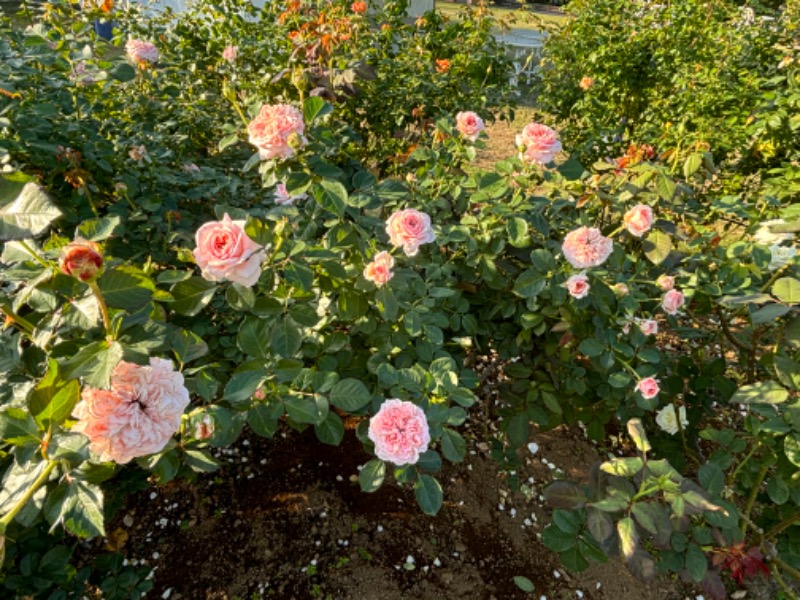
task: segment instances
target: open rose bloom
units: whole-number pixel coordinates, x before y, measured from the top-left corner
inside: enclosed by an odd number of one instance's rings
[[[129,39],[126,45],[126,52],[130,60],[141,66],[147,63],[156,63],[159,58],[159,51],[152,43],[136,39]]]
[[[411,402],[394,399],[388,399],[382,404],[380,409],[370,420],[368,431],[368,437],[375,445],[376,456],[382,460],[388,461],[397,465],[414,464],[418,461],[420,454],[427,451],[430,440],[429,430],[426,418],[422,409]]]
[[[685,427],[689,425],[686,413],[686,408],[683,406],[676,410],[675,404],[669,404],[660,410],[656,415],[655,419],[656,423],[662,430],[671,435],[675,435],[679,431],[678,418],[680,418],[680,423],[681,427]]]
[[[563,149],[555,131],[549,127],[538,123],[529,123],[523,129],[521,133],[516,136],[516,144],[521,150],[521,159],[526,162],[543,165],[552,162],[556,155]]]
[[[112,460],[120,464],[126,463],[134,458],[159,452],[163,449],[174,433],[180,429],[182,415],[190,400],[182,374],[174,370],[171,361],[151,357],[149,367],[121,361],[112,373],[110,390],[84,388],[81,401],[74,407],[73,416],[78,419],[72,430],[89,437],[91,451],[99,455],[103,461]]]
[[[261,265],[267,255],[264,248],[248,237],[244,230],[245,221],[233,221],[226,212],[222,221],[205,223],[196,232],[196,248],[193,252],[196,263],[200,268],[205,279],[212,281],[226,280],[251,288],[261,275]]]
[[[365,268],[363,274],[366,279],[372,282],[379,287],[385,285],[395,275],[392,271],[394,264],[394,259],[387,251],[382,251],[375,255],[373,259]]]
[[[566,281],[565,286],[569,293],[573,298],[580,299],[585,297],[589,294],[590,287],[587,276],[582,273],[580,274],[573,275]]]
[[[595,228],[581,227],[567,234],[562,245],[562,250],[567,261],[575,268],[584,269],[600,265],[607,260],[613,249],[613,241],[603,236],[601,232]]]
[[[626,213],[623,218],[624,225],[631,234],[637,237],[641,237],[652,228],[654,218],[652,208],[643,204],[635,206]]]
[[[265,160],[276,158],[292,158],[295,153],[294,145],[301,147],[306,144],[306,140],[303,136],[305,127],[302,114],[295,106],[284,104],[262,106],[259,113],[248,125],[249,142],[258,148],[260,159]]]
[[[477,140],[481,131],[485,129],[484,121],[474,112],[470,111],[460,112],[456,115],[456,127],[460,134],[466,139],[473,142]]]
[[[685,303],[685,298],[683,293],[675,289],[667,291],[662,300],[662,307],[669,315],[676,315],[678,311]]]
[[[413,209],[406,209],[393,213],[386,223],[386,231],[389,236],[390,242],[394,247],[402,247],[404,252],[408,256],[415,256],[418,252],[419,246],[426,243],[435,242],[435,236],[433,232],[429,215]]]

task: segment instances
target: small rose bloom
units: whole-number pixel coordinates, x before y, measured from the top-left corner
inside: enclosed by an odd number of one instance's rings
[[[375,255],[372,260],[365,268],[363,274],[366,279],[372,282],[379,287],[383,286],[394,276],[392,269],[394,265],[394,258],[387,251],[382,251]]]
[[[148,153],[146,148],[143,144],[132,148],[129,152],[129,157],[134,160],[138,162],[148,157]]]
[[[261,265],[266,255],[264,248],[247,236],[244,230],[245,220],[233,221],[226,213],[222,221],[209,222],[201,226],[196,233],[196,248],[193,253],[196,262],[200,268],[205,279],[212,281],[226,280],[251,288],[261,275]]]
[[[674,404],[669,404],[660,410],[656,415],[655,422],[664,431],[674,436],[679,430],[678,419],[680,419],[681,426],[684,427],[690,425],[686,416],[686,408],[682,406],[678,409],[676,415],[676,408]]]
[[[370,420],[368,431],[368,437],[375,445],[375,452],[377,457],[382,460],[391,462],[397,465],[414,464],[419,460],[419,455],[427,450],[430,442],[429,427],[423,410],[411,402],[394,399],[387,399],[381,406],[379,410]]]
[[[477,140],[481,131],[485,130],[485,125],[482,119],[474,112],[470,111],[460,112],[456,115],[456,126],[460,134],[466,139],[473,142]]]
[[[516,144],[520,149],[521,154],[520,158],[524,161],[531,163],[543,165],[551,162],[562,149],[562,147],[555,131],[549,127],[538,123],[529,123],[523,129],[521,133],[516,136]]]
[[[610,287],[618,297],[623,297],[629,294],[629,290],[626,284],[621,282],[617,283]]]
[[[126,52],[128,57],[134,62],[143,67],[147,63],[156,63],[159,59],[159,51],[152,43],[136,39],[129,39],[126,45]]]
[[[386,230],[391,244],[396,247],[402,247],[404,252],[408,256],[417,255],[420,244],[435,242],[435,236],[433,232],[429,215],[413,209],[404,209],[396,212],[390,216],[386,223]]]
[[[111,460],[120,464],[124,464],[137,457],[153,454],[162,450],[176,431],[180,428],[182,415],[190,400],[189,393],[184,384],[184,376],[175,370],[171,361],[151,357],[149,365],[143,366],[121,361],[112,372],[110,389],[106,390],[85,387],[72,415],[78,420],[71,430],[84,434],[90,441],[89,448],[104,461]]]
[[[445,73],[449,70],[451,66],[451,62],[446,59],[436,59],[435,61],[436,67],[436,71],[441,74]]]
[[[367,3],[363,1],[357,1],[352,3],[350,7],[352,12],[358,14],[362,14],[366,12],[368,8]]]
[[[579,299],[586,297],[590,290],[590,286],[588,282],[588,278],[585,274],[582,273],[573,275],[566,281],[565,286],[568,290],[569,294],[574,298]]]
[[[770,246],[771,258],[768,268],[770,270],[776,270],[792,262],[797,254],[797,248],[793,246],[789,247],[785,247],[777,245]]]
[[[59,267],[64,274],[74,277],[84,282],[89,282],[95,280],[102,269],[104,260],[100,247],[96,243],[79,238],[62,248],[59,260]]]
[[[651,229],[653,222],[653,212],[651,207],[643,204],[640,204],[635,206],[624,215],[623,220],[625,226],[631,234],[637,237],[642,237],[645,233]]]
[[[675,277],[664,274],[661,274],[656,280],[656,284],[661,290],[665,292],[669,291],[673,289],[675,284]]]
[[[667,291],[662,300],[662,307],[669,315],[675,315],[685,302],[685,298],[683,293],[675,289]]]
[[[238,46],[227,45],[224,49],[222,53],[222,58],[227,61],[231,63],[237,59],[238,55]]]
[[[276,205],[291,205],[297,201],[303,200],[308,198],[307,194],[303,193],[295,195],[289,195],[287,191],[285,183],[281,182],[276,184],[274,195],[274,200]]]
[[[266,393],[264,389],[262,388],[257,388],[253,394],[253,397],[258,400],[264,400],[266,397]]]
[[[651,399],[658,395],[660,388],[657,380],[651,376],[640,380],[634,389],[639,392],[644,399]]]
[[[567,261],[574,267],[578,269],[584,269],[600,265],[607,260],[613,249],[613,241],[603,236],[597,228],[590,228],[583,226],[567,234],[562,245],[562,250]]]
[[[591,77],[585,76],[580,79],[579,86],[583,91],[587,91],[594,85],[594,81]]]
[[[295,106],[284,104],[276,105],[263,105],[259,113],[248,125],[249,142],[258,148],[261,160],[266,160],[274,158],[292,158],[295,154],[295,150],[305,145],[306,140],[303,136],[305,127],[302,114]]]
[[[648,335],[655,335],[658,331],[658,324],[655,320],[649,319],[637,319],[636,322],[639,328],[643,334]]]

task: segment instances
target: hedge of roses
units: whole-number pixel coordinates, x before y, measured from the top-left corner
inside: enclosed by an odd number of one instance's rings
[[[0,432],[4,447],[0,519],[5,551],[3,585],[21,595],[75,591],[98,574],[71,569],[68,537],[103,535],[105,501],[150,478],[155,483],[218,469],[210,448],[232,444],[246,428],[269,438],[281,427],[313,428],[321,443],[338,445],[350,423],[365,447],[360,486],[374,492],[390,477],[413,490],[423,513],[436,514],[444,498],[435,473],[465,456],[466,442],[458,431],[483,388],[474,364],[493,360],[502,374],[496,413],[504,432],[492,445],[509,471],[536,425],[582,424],[590,438],[602,441],[614,432],[623,453],[595,467],[589,486],[558,481],[545,494],[557,507],[543,540],[574,570],[617,553],[643,578],[663,569],[681,572],[721,598],[724,572],[737,581],[768,568],[780,577],[799,569],[800,434],[797,412],[800,283],[792,242],[796,209],[783,197],[730,201],[714,183],[721,173],[711,152],[696,147],[675,169],[675,154],[664,157],[659,140],[646,138],[589,165],[557,127],[532,122],[520,128],[516,147],[491,170],[465,169],[501,96],[505,63],[481,18],[453,28],[433,12],[406,26],[397,5],[376,13],[351,4],[290,2],[257,10],[239,3],[202,4],[179,20],[118,13],[117,34],[109,44],[93,36],[89,16],[54,6],[32,27],[4,35],[0,154],[4,167],[0,221],[3,314]],[[100,558],[105,594],[133,597],[148,586],[112,556]],[[795,91],[798,61],[781,66]]]

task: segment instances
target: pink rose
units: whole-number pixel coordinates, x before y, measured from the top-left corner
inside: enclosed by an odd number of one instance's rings
[[[287,191],[285,183],[281,182],[276,184],[274,195],[275,204],[280,205],[291,205],[296,201],[303,200],[308,198],[307,194],[303,193],[295,195],[289,195]]]
[[[580,299],[585,297],[589,294],[590,287],[587,276],[582,273],[573,275],[566,281],[565,285],[573,298]]]
[[[295,107],[285,104],[263,105],[259,113],[248,125],[249,142],[258,148],[260,157],[263,160],[274,158],[291,158],[296,153],[293,146],[302,147],[307,142],[303,136],[305,128],[302,113]]]
[[[436,241],[433,232],[429,215],[413,209],[406,209],[393,213],[386,222],[386,231],[389,236],[390,242],[395,247],[402,247],[404,252],[408,256],[413,256],[417,254],[420,245]]]
[[[484,121],[474,112],[470,111],[460,112],[456,115],[456,126],[461,135],[466,139],[473,142],[477,140],[481,131],[485,129]]]
[[[394,259],[387,251],[382,251],[375,255],[372,261],[365,268],[363,274],[366,279],[373,282],[376,286],[380,287],[384,285],[392,278],[394,274],[391,269],[394,265]]]
[[[652,377],[641,379],[636,385],[635,390],[639,392],[644,399],[651,399],[658,395],[660,388],[657,380]]]
[[[196,232],[196,248],[193,253],[196,262],[200,268],[205,279],[212,281],[227,280],[248,287],[254,286],[261,273],[261,266],[266,254],[264,248],[248,237],[244,230],[245,221],[232,221],[226,212],[222,221],[205,223]]]
[[[662,307],[669,315],[675,315],[685,302],[685,298],[682,292],[672,288],[671,290],[667,291],[662,300]]]
[[[375,454],[379,459],[391,462],[397,465],[414,464],[419,460],[419,454],[427,451],[430,440],[429,430],[426,418],[422,409],[411,402],[394,399],[387,399],[381,406],[379,410],[370,420],[368,431],[368,438],[375,443]]]
[[[575,268],[584,269],[602,264],[609,256],[613,249],[613,243],[611,239],[604,237],[598,229],[583,226],[567,234],[562,245],[562,250],[566,259]]]
[[[161,451],[175,432],[180,428],[182,415],[190,400],[182,374],[175,371],[170,361],[151,357],[149,366],[141,366],[123,361],[119,363],[112,373],[110,390],[84,388],[81,395],[82,399],[75,407],[72,415],[78,420],[72,429],[87,436],[90,441],[90,449],[105,461],[112,460],[120,464],[126,463],[136,457],[152,454]]]
[[[152,43],[136,39],[129,39],[126,45],[126,52],[128,57],[134,62],[140,65],[144,63],[154,63],[158,61],[159,57],[159,51]]]
[[[231,63],[235,61],[238,55],[238,47],[236,46],[229,45],[225,47],[222,53],[222,58],[227,61]]]
[[[520,148],[522,153],[520,158],[527,162],[544,165],[552,161],[558,152],[563,149],[555,131],[549,127],[536,123],[530,123],[523,128],[522,133],[516,136],[516,144]]]
[[[653,213],[652,208],[643,204],[635,206],[625,213],[623,220],[625,226],[631,234],[637,237],[641,237],[645,233],[651,229],[653,222]]]
[[[663,291],[669,291],[673,289],[675,284],[675,280],[674,277],[663,274],[657,278],[655,284]]]
[[[655,320],[649,319],[637,319],[637,324],[642,333],[646,335],[655,335],[658,331],[658,324]]]

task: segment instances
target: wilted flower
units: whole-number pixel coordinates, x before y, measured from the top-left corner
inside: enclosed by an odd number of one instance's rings
[[[585,76],[580,79],[579,86],[582,90],[587,91],[594,85],[594,81],[591,77]]]
[[[277,205],[291,205],[297,201],[307,199],[308,195],[304,193],[293,195],[288,194],[285,183],[281,182],[276,184],[274,194],[274,200]]]
[[[564,285],[568,290],[569,294],[574,298],[579,299],[586,297],[590,290],[590,286],[588,282],[588,277],[583,273],[570,276]]]
[[[638,204],[625,213],[623,220],[625,226],[631,234],[637,237],[642,237],[645,233],[651,229],[653,222],[653,212],[651,207],[643,204]]]
[[[567,261],[575,268],[582,269],[601,265],[609,256],[613,249],[613,243],[611,239],[604,237],[598,229],[583,226],[567,234],[562,245],[562,250]]]
[[[394,399],[387,399],[381,406],[378,412],[369,420],[368,437],[375,445],[375,453],[379,459],[391,462],[397,465],[414,464],[418,461],[420,454],[427,451],[430,440],[429,429],[425,414],[422,409],[411,402]]]
[[[118,364],[111,375],[111,387],[107,390],[84,387],[81,400],[75,407],[73,415],[78,421],[72,429],[89,437],[91,450],[100,456],[102,460],[112,460],[122,465],[134,458],[160,452],[180,426],[182,413],[190,401],[182,373],[174,371],[171,361],[152,357],[148,366],[142,366],[123,361]]]
[[[74,277],[84,282],[88,282],[96,279],[102,269],[104,260],[99,245],[93,242],[81,238],[77,238],[62,248],[59,260],[59,267],[64,274]]]
[[[675,277],[664,274],[660,274],[655,283],[662,291],[668,291],[673,289],[675,284]]]
[[[793,246],[787,247],[776,245],[770,246],[771,258],[768,268],[770,270],[776,270],[792,262],[797,253],[797,248]]]
[[[667,291],[662,300],[662,307],[669,315],[675,315],[685,302],[685,297],[683,293],[675,289]]]
[[[295,149],[304,146],[307,141],[303,135],[305,127],[302,114],[295,106],[284,104],[276,105],[263,105],[259,113],[248,125],[249,142],[258,148],[260,157],[263,160],[274,158],[291,158],[295,153]]]
[[[536,123],[529,123],[523,129],[521,133],[516,136],[516,144],[520,149],[521,154],[520,158],[527,162],[544,165],[550,162],[555,158],[556,154],[563,149],[555,131],[548,126]]]
[[[391,244],[396,247],[402,247],[404,252],[408,256],[417,255],[420,244],[435,242],[435,236],[433,232],[429,215],[413,209],[404,209],[396,212],[390,216],[386,223],[386,230]]]
[[[637,385],[635,386],[635,390],[639,392],[644,399],[651,399],[658,395],[660,391],[658,380],[652,377],[648,377],[638,381]]]
[[[235,61],[238,56],[238,46],[229,45],[224,48],[222,54],[222,58],[227,61],[231,63]]]
[[[201,226],[196,233],[196,248],[193,253],[196,262],[201,269],[203,278],[212,281],[227,280],[248,287],[254,286],[261,274],[261,265],[266,256],[264,248],[247,236],[244,230],[245,220],[232,221],[226,212],[222,221],[208,222]]]
[[[459,112],[456,116],[456,126],[460,134],[466,139],[473,142],[477,140],[481,131],[485,130],[485,125],[483,121],[475,112],[469,111]]]
[[[129,58],[140,66],[143,66],[147,63],[156,63],[159,58],[159,51],[152,43],[136,39],[129,39],[126,45],[126,52]]]
[[[373,259],[365,268],[363,274],[366,279],[373,282],[376,286],[380,287],[386,284],[394,275],[392,271],[394,264],[394,258],[387,251],[381,251],[373,257]]]
[[[686,415],[686,409],[681,405],[679,409],[673,404],[669,404],[660,410],[656,415],[655,421],[662,430],[672,435],[676,434],[679,430],[678,419],[679,415],[681,427],[685,427],[689,425]]]

